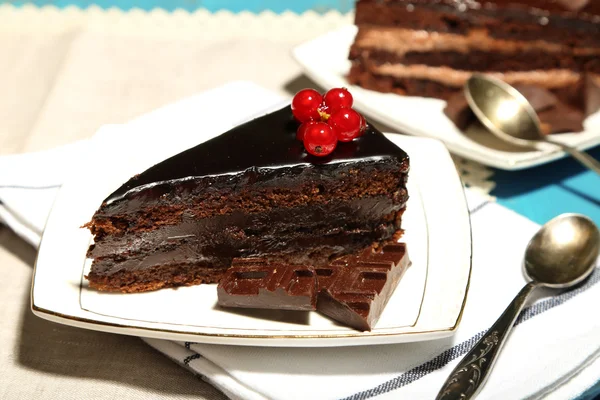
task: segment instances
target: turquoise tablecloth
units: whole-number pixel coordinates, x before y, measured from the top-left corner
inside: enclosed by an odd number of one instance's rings
[[[526,170],[512,172],[496,170],[493,179],[497,185],[492,194],[497,196],[499,202],[538,223],[542,224],[558,214],[566,212],[575,212],[587,215],[600,225],[600,176],[586,169],[572,159],[564,159],[550,164]],[[600,147],[596,147],[589,153],[597,159],[600,159]]]

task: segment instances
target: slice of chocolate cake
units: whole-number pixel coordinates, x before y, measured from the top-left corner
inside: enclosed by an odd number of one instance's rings
[[[362,136],[347,143],[339,143],[333,152],[324,158],[310,155],[296,137],[299,125],[288,106],[239,126],[213,139],[172,157],[135,176],[106,198],[87,225],[94,236],[94,242],[87,253],[93,262],[87,278],[92,288],[108,291],[137,292],[182,285],[217,282],[222,278],[234,258],[259,257],[291,265],[308,264],[315,266],[326,265],[333,259],[399,235],[402,215],[408,196],[405,186],[409,169],[408,155],[385,138],[383,134],[368,124]]]
[[[589,0],[498,0],[482,1],[460,0],[358,0],[355,21],[359,31],[348,55],[352,62],[349,81],[372,90],[415,96],[432,97],[446,100],[459,91],[473,72],[490,73],[512,85],[532,85],[549,90],[565,105],[582,110],[585,102],[582,89],[586,74],[600,75],[600,2]]]

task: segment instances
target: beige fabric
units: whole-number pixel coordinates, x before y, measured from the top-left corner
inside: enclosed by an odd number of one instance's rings
[[[173,15],[162,12],[144,13],[139,11],[124,13],[113,10],[108,13],[93,7],[90,11],[24,8],[19,10],[3,4],[0,11],[0,155],[45,149],[91,136],[102,124],[123,122],[163,105],[231,80],[250,80],[281,93],[292,93],[304,87],[315,85],[302,75],[289,53],[295,45],[352,21],[352,16],[333,13],[322,16],[314,14],[277,16],[267,13],[260,16],[177,12]],[[37,319],[29,310],[29,287],[36,251],[5,228],[0,227],[0,399],[119,399],[180,398],[224,399],[222,394],[143,344],[140,339],[71,328]],[[471,163],[461,163],[462,167],[472,171],[482,171]],[[95,160],[88,167],[91,173],[101,161]],[[490,177],[485,172],[468,176]]]
[[[213,15],[203,11],[192,14],[178,11],[173,15],[163,11],[123,13],[115,10],[103,11],[94,7],[87,11],[71,8],[63,12],[50,7],[16,9],[6,5],[0,7],[0,137],[0,155],[44,149],[90,136],[103,124],[124,122],[134,117],[181,98],[232,80],[251,80],[278,92],[285,93],[311,84],[300,72],[290,53],[293,46],[353,21],[352,16],[333,13],[322,16],[312,13],[300,16],[289,13],[279,17],[269,12],[258,16],[246,13],[239,15],[223,12]]]

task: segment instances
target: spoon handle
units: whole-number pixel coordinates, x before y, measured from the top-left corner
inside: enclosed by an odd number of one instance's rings
[[[486,380],[509,333],[512,328],[513,324],[523,307],[529,295],[538,284],[529,281],[519,293],[495,323],[463,358],[452,372],[437,395],[436,400],[466,400],[475,396]]]
[[[585,166],[600,175],[600,161],[596,160],[586,153],[577,149],[559,142],[552,140],[545,139],[545,141],[558,146],[562,148],[561,149],[569,154],[578,161]]]

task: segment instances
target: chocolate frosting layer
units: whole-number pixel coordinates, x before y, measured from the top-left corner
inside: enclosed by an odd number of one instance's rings
[[[580,72],[588,72],[600,74],[600,55],[578,55],[549,53],[541,50],[511,53],[490,52],[475,50],[465,53],[453,51],[410,52],[400,55],[385,50],[369,49],[353,47],[350,53],[350,60],[358,62],[368,63],[377,66],[388,64],[419,65],[425,65],[435,67],[446,67],[459,70],[464,70],[488,72],[513,72],[537,70],[541,71],[548,70],[565,69]]]
[[[299,125],[293,118],[290,107],[286,107],[241,125],[215,138],[176,155],[150,168],[131,179],[104,200],[100,214],[108,215],[125,210],[118,203],[128,202],[127,211],[131,211],[132,204],[142,205],[158,200],[164,195],[195,190],[240,187],[244,185],[284,187],[293,189],[304,181],[319,178],[339,179],[340,173],[361,165],[377,163],[405,174],[408,170],[408,155],[392,143],[380,132],[370,125],[362,136],[349,143],[339,143],[335,151],[327,157],[315,157],[306,152],[302,142],[295,137]],[[389,162],[379,163],[384,160]]]
[[[203,219],[201,223],[193,217],[185,217],[179,224],[161,226],[154,230],[123,235],[110,235],[96,242],[89,252],[87,257],[96,258],[111,256],[129,256],[142,252],[157,252],[164,247],[177,246],[181,243],[192,241],[199,248],[214,246],[215,236],[220,238],[219,242],[228,242],[230,247],[240,250],[246,248],[267,251],[276,243],[287,237],[295,237],[302,233],[307,233],[329,235],[337,233],[343,228],[347,230],[363,229],[376,230],[381,221],[383,215],[389,215],[400,210],[404,207],[408,197],[407,191],[403,189],[396,200],[386,196],[370,197],[290,208],[286,207],[275,208],[269,212],[248,214],[240,211]],[[289,219],[295,220],[294,227],[289,226]]]
[[[542,38],[550,42],[573,46],[600,47],[600,3],[595,1],[575,8],[555,1],[541,0],[519,1],[482,1],[456,0],[391,0],[387,1],[369,0],[358,1],[355,21],[357,25],[395,26],[411,29],[464,34],[474,29],[486,29],[492,37],[521,40],[538,40]]]

